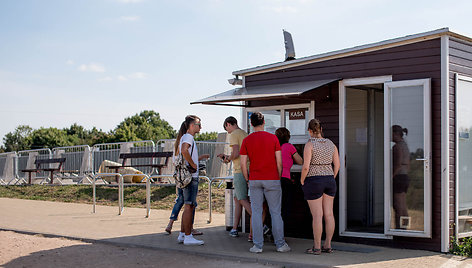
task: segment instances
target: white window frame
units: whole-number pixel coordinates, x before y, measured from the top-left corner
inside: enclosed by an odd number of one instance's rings
[[[456,105],[455,116],[455,122],[456,120],[455,129],[455,149],[456,147],[455,154],[455,183],[456,187],[455,192],[455,234],[457,238],[461,238],[468,237],[472,236],[472,232],[468,232],[460,233],[458,231],[459,221],[458,216],[459,218],[459,191],[456,189],[459,185],[459,181],[460,179],[458,175],[459,173],[459,150],[457,150],[458,146],[459,137],[459,133],[457,129],[457,116],[458,114],[457,107]],[[465,76],[455,73],[455,103],[457,103],[457,88],[459,80],[468,82],[472,82],[472,77]]]
[[[244,108],[243,114],[247,121],[248,112],[252,112],[272,110],[280,110],[281,122],[281,126],[286,126],[285,117],[285,111],[291,109],[301,109],[305,108],[308,109],[308,115],[310,120],[315,118],[315,101],[310,101],[310,102],[298,104],[286,105],[265,106],[259,107],[252,107]],[[308,132],[304,135],[292,135],[290,142],[298,144],[299,143],[305,143],[309,137]],[[249,131],[247,128],[248,123],[243,126],[247,132]]]
[[[432,200],[432,188],[431,184],[432,180],[431,155],[432,155],[431,132],[431,79],[417,79],[413,80],[409,80],[390,82],[385,83],[384,88],[384,107],[385,111],[384,116],[384,163],[384,174],[385,206],[384,211],[385,221],[384,219],[385,234],[390,235],[412,237],[420,237],[431,238],[431,234],[432,224],[431,220]],[[390,92],[388,88],[403,87],[408,87],[411,86],[423,86],[424,91],[423,101],[424,105],[423,109],[424,117],[424,157],[426,160],[424,175],[424,231],[419,231],[390,229],[391,217],[391,196],[390,151],[391,129],[390,114],[391,116]]]
[[[359,232],[346,231],[347,225],[347,198],[346,175],[346,164],[345,160],[346,150],[345,137],[346,107],[346,87],[353,86],[371,84],[383,84],[392,81],[392,75],[388,75],[386,76],[366,77],[362,78],[346,79],[339,81],[339,144],[340,160],[339,183],[339,234],[340,236],[368,238],[387,239],[392,239],[392,237],[384,234]]]

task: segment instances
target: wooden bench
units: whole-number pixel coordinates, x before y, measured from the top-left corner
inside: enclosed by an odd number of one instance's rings
[[[57,172],[61,170],[62,166],[66,159],[67,158],[52,158],[48,159],[36,159],[34,163],[35,163],[36,168],[32,169],[24,169],[20,171],[27,173],[28,173],[28,183],[32,185],[32,180],[31,175],[33,172],[35,173],[43,171],[48,172],[50,172],[50,184],[53,184],[53,176],[54,172]],[[57,168],[52,168],[51,169],[50,164],[59,164]],[[43,165],[47,165],[46,167],[42,167]]]
[[[162,168],[167,166],[169,158],[173,156],[173,152],[140,152],[136,153],[121,153],[119,156],[120,159],[124,159],[121,166],[108,166],[106,167],[113,170],[117,173],[120,168],[131,167],[150,167],[157,170],[158,174],[161,174],[161,170]],[[150,163],[145,164],[127,165],[127,160],[130,159],[141,159],[143,158],[151,158]],[[164,164],[157,164],[153,163],[153,158],[165,158]]]

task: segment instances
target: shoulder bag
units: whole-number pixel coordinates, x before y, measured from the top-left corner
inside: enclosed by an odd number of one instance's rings
[[[185,188],[192,180],[192,172],[189,168],[193,169],[193,168],[185,163],[185,160],[182,154],[181,149],[175,165],[175,170],[173,175],[176,185],[176,187],[181,188]],[[192,146],[192,150],[190,154],[190,156],[192,156],[195,143]]]

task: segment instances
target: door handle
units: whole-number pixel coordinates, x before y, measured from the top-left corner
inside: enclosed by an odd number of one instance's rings
[[[429,169],[429,159],[427,158],[418,158],[415,160],[420,161],[425,161],[425,168],[428,169]]]

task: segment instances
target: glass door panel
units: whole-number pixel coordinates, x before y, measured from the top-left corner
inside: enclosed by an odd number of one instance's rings
[[[384,120],[383,113],[383,84],[377,85],[365,85],[345,88],[346,100],[345,108],[346,112],[345,120],[346,172],[346,232],[374,233],[384,233],[384,188],[383,133]]]
[[[385,173],[386,204],[385,232],[392,235],[430,237],[431,219],[430,210],[431,206],[430,171],[430,111],[430,84],[429,79],[402,81],[385,83],[386,92],[385,99]]]
[[[456,175],[457,179],[456,194],[457,205],[456,224],[457,236],[461,237],[472,236],[472,147],[472,110],[470,104],[472,100],[472,78],[463,76],[456,75]]]

